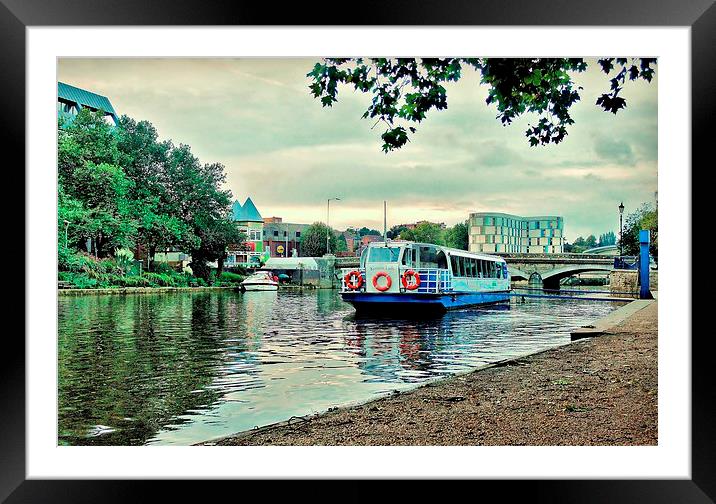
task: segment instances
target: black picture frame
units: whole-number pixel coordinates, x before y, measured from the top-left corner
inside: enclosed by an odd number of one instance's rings
[[[329,25],[419,25],[680,26],[691,27],[691,57],[692,167],[675,168],[693,178],[693,167],[703,165],[702,170],[713,165],[709,124],[716,111],[716,7],[713,0],[663,0],[659,2],[644,0],[527,0],[478,0],[380,1],[370,0],[361,3]],[[179,0],[0,0],[0,102],[3,112],[3,144],[17,159],[12,168],[7,165],[4,174],[7,187],[25,187],[24,171],[16,169],[25,163],[25,84],[26,48],[25,29],[30,26],[141,25],[315,25],[324,4],[291,3],[279,6],[262,2]],[[480,493],[486,496],[509,488],[510,500],[565,502],[713,502],[716,497],[716,438],[711,405],[715,399],[709,349],[710,337],[691,338],[692,360],[692,480],[595,480],[575,481],[481,482]],[[185,481],[148,482],[52,480],[25,480],[25,345],[15,331],[6,331],[0,369],[0,499],[9,503],[26,502],[122,502],[147,500],[153,486],[160,485],[164,500],[178,498],[188,500],[197,487]],[[401,495],[405,498],[423,489],[401,487]],[[16,295],[10,305],[24,303],[25,296]],[[296,486],[306,488],[305,482],[294,482],[292,491],[300,493]],[[348,498],[355,499],[364,492],[350,492]],[[694,205],[692,212],[695,219],[699,212]],[[211,489],[225,487],[211,483]],[[677,337],[690,338],[689,333]]]

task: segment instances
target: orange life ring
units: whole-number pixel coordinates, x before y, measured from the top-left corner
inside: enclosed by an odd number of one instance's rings
[[[353,270],[346,274],[344,278],[345,283],[348,288],[352,290],[358,290],[362,286],[363,282],[363,278],[359,270]],[[355,283],[353,280],[355,277]]]
[[[391,288],[392,283],[392,279],[387,272],[381,271],[374,276],[372,280],[373,285],[377,290],[382,292],[386,291]],[[378,279],[381,277],[385,277],[387,282],[385,286],[378,286]]]
[[[419,273],[411,269],[404,272],[402,276],[402,281],[403,287],[407,290],[415,290],[419,287],[421,283],[421,279]],[[410,284],[409,285],[408,281],[409,276],[410,277],[414,278],[415,282]]]

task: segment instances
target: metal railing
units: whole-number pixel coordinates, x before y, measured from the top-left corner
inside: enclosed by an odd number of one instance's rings
[[[399,268],[399,278],[393,280],[394,284],[397,282],[401,293],[418,293],[422,294],[448,292],[452,292],[452,278],[448,269],[429,268]],[[365,269],[350,268],[343,268],[341,271],[341,292],[365,292],[366,285],[373,280],[366,277],[366,273]],[[417,289],[411,290],[406,290],[402,284],[402,276],[407,270],[412,270],[418,274],[420,278],[420,284]],[[356,290],[351,289],[346,285],[345,276],[349,273],[358,270],[363,278],[363,282],[360,288]]]
[[[629,270],[634,270],[638,269],[639,265],[639,261],[638,257],[634,256],[619,256],[614,258],[614,269]]]
[[[341,292],[364,292],[366,287],[367,278],[365,269],[349,268],[344,268],[340,270],[341,272]],[[363,283],[359,289],[355,290],[348,288],[346,283],[345,276],[349,273],[358,270],[363,279]]]
[[[439,293],[452,291],[452,277],[448,269],[428,268],[399,268],[401,278],[400,289],[401,292],[423,293]],[[402,276],[407,270],[412,270],[420,276],[420,284],[417,289],[406,291],[402,284]]]

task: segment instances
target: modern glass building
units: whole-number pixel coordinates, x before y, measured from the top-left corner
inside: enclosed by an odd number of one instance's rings
[[[480,212],[470,214],[469,221],[469,251],[474,252],[499,253],[562,253],[564,240],[564,218],[559,216],[537,216],[525,217],[501,213]]]

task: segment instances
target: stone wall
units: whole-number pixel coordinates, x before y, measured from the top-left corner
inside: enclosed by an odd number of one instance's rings
[[[327,288],[325,289],[338,288],[340,285],[340,280],[336,278],[335,256],[331,255],[325,255],[320,258],[314,258],[319,268],[320,278],[318,282],[318,288]]]
[[[637,298],[639,296],[638,271],[636,270],[612,270],[609,275],[610,291],[613,292],[612,296],[617,297],[633,297]],[[632,293],[636,293],[632,295],[622,293]]]
[[[658,291],[658,271],[652,270],[650,270],[649,278],[650,286],[650,290],[653,291]]]

